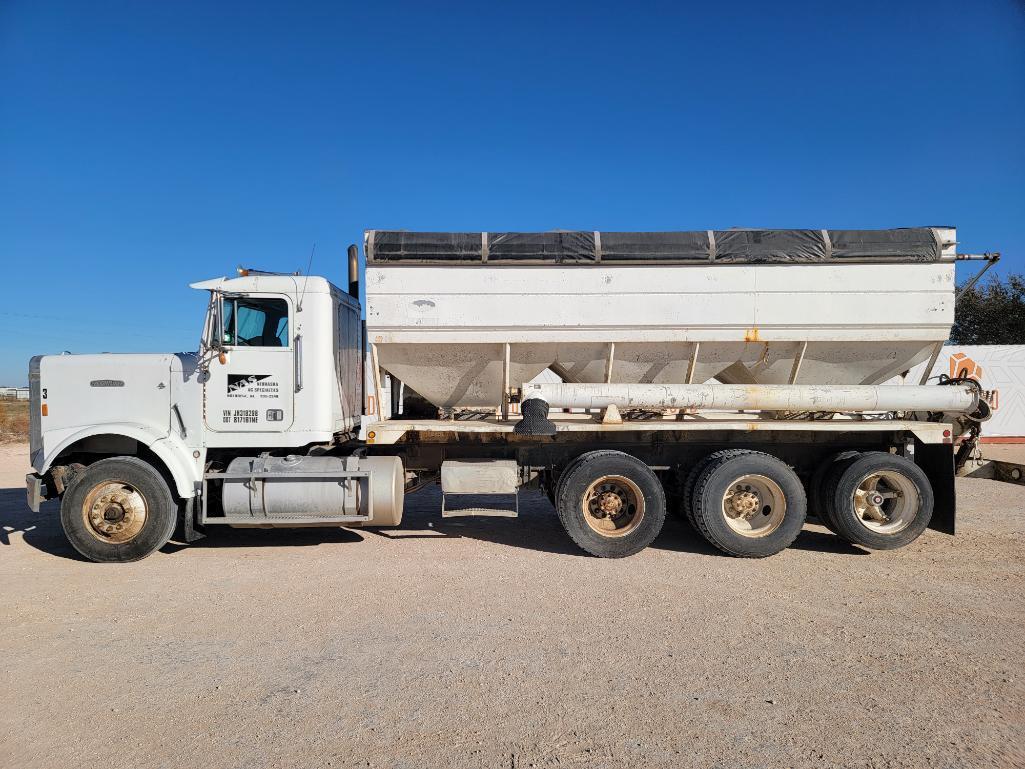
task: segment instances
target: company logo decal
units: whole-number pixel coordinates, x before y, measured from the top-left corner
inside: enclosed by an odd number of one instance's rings
[[[269,379],[271,375],[267,374],[227,374],[227,391],[229,395],[237,393],[251,386]]]

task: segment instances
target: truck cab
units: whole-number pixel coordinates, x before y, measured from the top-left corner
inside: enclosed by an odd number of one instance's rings
[[[202,416],[207,447],[248,445],[258,433],[261,446],[297,446],[334,440],[335,436],[358,431],[362,409],[362,329],[359,301],[321,277],[249,274],[235,278],[210,280],[192,284],[193,288],[210,292],[210,301],[203,335]]]
[[[34,472],[27,477],[30,506],[37,511],[44,498],[65,497],[72,488],[89,485],[76,505],[63,504],[62,519],[73,545],[93,560],[130,560],[150,552],[155,543],[162,545],[168,528],[188,509],[194,522],[206,516],[228,518],[221,507],[196,509],[213,470],[225,471],[232,463],[265,464],[271,455],[306,457],[313,446],[343,446],[357,439],[363,412],[363,326],[358,298],[320,277],[272,274],[241,270],[237,277],[211,279],[190,285],[210,295],[198,352],[152,355],[115,354],[36,356],[30,363],[30,459]],[[311,469],[308,457],[305,472],[346,472],[345,463]],[[300,509],[298,524],[315,524],[324,517]],[[250,511],[233,525],[275,525],[275,521],[254,521]],[[391,503],[379,505],[378,520],[389,519]],[[370,519],[359,515],[348,523],[355,526]],[[354,485],[349,496],[360,496]]]

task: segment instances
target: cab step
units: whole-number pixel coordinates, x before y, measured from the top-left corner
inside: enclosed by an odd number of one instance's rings
[[[518,517],[518,505],[519,473],[517,463],[513,460],[445,460],[441,466],[442,518],[475,516],[496,517]],[[448,509],[448,496],[494,496],[513,497],[513,509],[490,508],[476,506],[458,509]]]

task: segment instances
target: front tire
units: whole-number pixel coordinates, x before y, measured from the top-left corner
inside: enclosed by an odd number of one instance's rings
[[[605,558],[620,558],[635,554],[649,545],[659,534],[664,523],[666,511],[665,494],[659,479],[647,465],[636,458],[621,452],[595,451],[581,456],[571,464],[563,474],[558,485],[556,508],[563,527],[576,544],[590,554]]]
[[[97,461],[79,473],[61,499],[61,523],[69,542],[84,557],[95,562],[128,562],[142,559],[163,546],[172,536],[177,520],[177,507],[166,482],[159,472],[149,464],[135,457],[119,457]]]

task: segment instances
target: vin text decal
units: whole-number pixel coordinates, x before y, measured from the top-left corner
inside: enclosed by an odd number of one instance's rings
[[[227,376],[227,398],[232,399],[243,399],[248,401],[259,400],[276,400],[279,396],[279,382],[270,374],[229,374]],[[251,407],[247,408],[222,409],[222,423],[229,424],[257,424],[259,420],[260,409]]]

